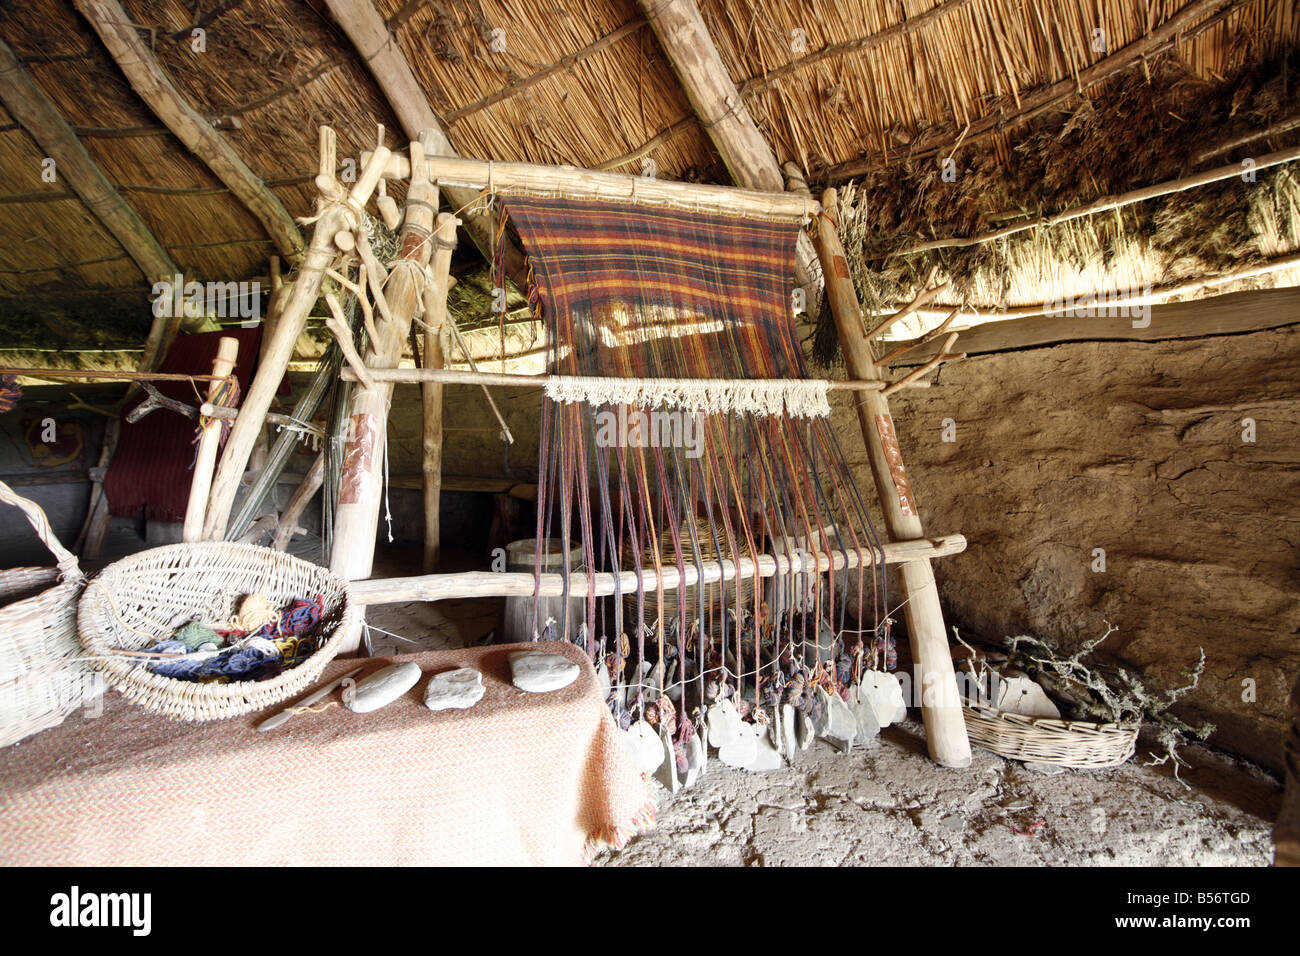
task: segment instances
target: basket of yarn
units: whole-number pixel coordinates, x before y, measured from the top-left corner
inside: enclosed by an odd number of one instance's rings
[[[0,746],[5,746],[60,723],[68,713],[103,689],[90,665],[79,659],[81,650],[76,627],[77,604],[85,581],[75,556],[64,548],[55,536],[41,507],[0,482],[0,500],[21,510],[57,561],[57,568],[26,567],[0,570]]]
[[[347,582],[328,569],[269,548],[230,542],[202,542],[165,546],[129,556],[109,566],[87,585],[79,606],[78,623],[82,647],[109,684],[140,705],[180,720],[201,721],[232,717],[262,709],[295,696],[316,679],[358,621],[360,610],[351,600]]]

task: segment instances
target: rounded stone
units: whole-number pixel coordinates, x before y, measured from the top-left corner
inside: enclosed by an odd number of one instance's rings
[[[388,666],[362,679],[343,694],[345,705],[355,713],[368,713],[380,709],[403,695],[418,682],[421,672],[419,665],[411,661]]]
[[[519,689],[535,693],[549,692],[563,688],[574,682],[580,671],[579,666],[563,655],[539,651],[511,652],[508,656],[512,674],[512,683]]]

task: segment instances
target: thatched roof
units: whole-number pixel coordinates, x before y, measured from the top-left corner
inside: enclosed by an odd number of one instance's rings
[[[722,59],[778,159],[804,167],[814,185],[877,172],[912,159],[948,154],[957,142],[1013,164],[1022,119],[1069,120],[1089,79],[1149,74],[1154,58],[1175,56],[1188,74],[1221,85],[1247,67],[1300,44],[1300,19],[1291,0],[1056,0],[766,0],[699,0],[700,9]],[[453,142],[462,155],[638,171],[651,159],[659,176],[728,182],[727,173],[635,0],[554,4],[504,0],[376,0],[378,8]],[[176,86],[296,217],[312,213],[317,126],[327,122],[338,131],[340,155],[353,157],[374,144],[377,122],[386,126],[390,146],[405,143],[395,116],[356,51],[319,0],[125,0],[124,6]],[[273,247],[263,226],[167,131],[133,91],[95,33],[67,3],[35,0],[0,11],[0,35],[70,124],[94,160],[181,268],[201,278],[228,280],[265,276]],[[63,183],[41,180],[42,152],[27,132],[0,109],[0,315],[13,316],[42,301],[103,302],[88,327],[118,304],[129,313],[148,291],[140,270]],[[1200,6],[1209,9],[1164,40],[1161,26]],[[194,52],[188,32],[197,19],[206,31],[206,52]],[[1119,56],[1147,36],[1155,38],[1142,58]],[[969,227],[958,211],[938,232]],[[492,52],[494,30],[504,30],[505,50]]]

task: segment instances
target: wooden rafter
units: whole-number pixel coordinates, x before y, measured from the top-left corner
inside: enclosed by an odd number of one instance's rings
[[[302,260],[305,244],[298,226],[279,200],[266,185],[239,157],[217,130],[185,101],[141,39],[136,28],[117,0],[75,0],[75,5],[99,36],[134,90],[175,136],[216,175],[262,224],[282,256],[295,264]]]
[[[784,192],[785,183],[780,164],[771,147],[755,123],[714,45],[694,0],[638,0],[700,122],[738,186],[774,193]],[[796,257],[796,280],[801,287],[810,288],[814,285],[816,255],[806,235],[801,232]]]
[[[439,117],[434,112],[389,27],[370,0],[324,0],[330,12],[346,33],[391,106],[409,139],[418,140],[423,130],[431,131],[430,154],[454,157],[458,156]],[[490,263],[495,259],[496,239],[488,221],[484,216],[459,213],[462,218],[465,230]],[[512,243],[506,242],[504,267],[520,289],[526,288],[523,254]],[[477,203],[478,194],[472,190],[449,188],[444,191],[454,210],[464,210]]]
[[[54,105],[23,68],[8,46],[0,40],[0,99],[13,117],[54,161],[58,176],[120,245],[140,269],[148,283],[171,279],[181,271],[141,219],[108,180]],[[176,331],[181,316],[155,316],[139,366],[143,372],[155,369]]]

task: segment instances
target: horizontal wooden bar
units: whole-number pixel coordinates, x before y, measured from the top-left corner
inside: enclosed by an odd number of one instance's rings
[[[594,171],[571,166],[552,166],[436,156],[428,156],[426,160],[429,179],[443,186],[459,186],[490,191],[510,190],[621,202],[689,206],[705,211],[742,216],[764,216],[805,220],[821,211],[820,203],[810,197],[790,192],[771,193],[732,187],[671,181],[636,175]],[[384,169],[385,179],[409,179],[410,163],[407,157],[394,154]],[[365,167],[370,153],[362,153],[361,166]]]
[[[104,369],[98,370],[87,370],[34,368],[0,367],[0,375],[13,375],[57,379],[101,379],[107,381],[208,381],[219,380],[219,377],[207,374],[186,374]]]
[[[384,383],[388,382],[411,384],[433,382],[448,384],[474,384],[522,387],[544,387],[553,376],[542,374],[527,374],[499,373],[465,370],[422,368],[368,368],[367,372],[375,382]],[[838,380],[827,382],[830,391],[876,391],[884,389],[888,383],[877,380]],[[359,381],[356,372],[347,366],[340,370],[340,377],[346,381]],[[750,382],[778,381],[785,382],[785,379],[755,379]]]
[[[671,590],[690,585],[735,579],[736,575],[766,577],[791,570],[813,573],[857,567],[864,557],[894,564],[939,557],[964,552],[967,543],[964,535],[956,534],[942,537],[887,543],[878,552],[850,549],[832,554],[807,552],[801,556],[767,555],[735,561],[687,563],[683,576],[676,567],[665,567],[661,574],[651,568],[641,571],[644,590]],[[532,572],[481,572],[477,571],[358,581],[350,585],[352,600],[364,605],[486,597],[533,596],[536,582]],[[618,573],[602,572],[595,574],[595,596],[635,593],[638,575],[635,570]],[[565,594],[565,576],[557,573],[541,574],[539,596],[557,596]],[[574,571],[568,577],[568,594],[572,597],[587,597],[589,580],[585,573]]]
[[[961,348],[968,356],[1086,341],[1151,341],[1242,334],[1300,324],[1300,288],[1289,287],[1231,293],[1174,303],[1140,306],[1101,300],[1093,306],[1082,304],[1079,311],[1093,310],[1096,315],[1054,315],[1032,318],[996,319],[961,331]],[[905,355],[895,362],[895,367],[924,364],[936,354],[940,343],[931,342]]]

